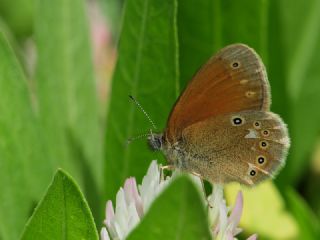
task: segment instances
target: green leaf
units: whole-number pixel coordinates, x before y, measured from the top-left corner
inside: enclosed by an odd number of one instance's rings
[[[278,25],[282,26],[282,31],[280,31],[282,37],[284,58],[285,66],[282,70],[286,72],[285,76],[287,79],[287,92],[290,96],[289,100],[290,108],[288,122],[289,130],[292,140],[292,144],[287,165],[280,177],[278,181],[281,185],[286,185],[292,183],[296,183],[302,175],[310,162],[310,154],[313,149],[317,135],[320,129],[319,125],[320,117],[318,103],[320,100],[319,94],[320,88],[320,84],[319,80],[320,70],[317,63],[320,61],[320,57],[318,53],[320,50],[320,27],[318,23],[320,19],[318,12],[320,11],[320,1],[309,0],[307,5],[303,0],[297,1],[293,5],[289,0],[279,1],[274,0],[278,6],[278,12],[274,12],[273,16],[277,14],[279,20]],[[294,16],[300,16],[298,19]]]
[[[118,52],[119,56],[113,79],[112,93],[110,102],[106,133],[106,149],[105,186],[107,198],[113,198],[127,176],[135,176],[139,181],[146,171],[151,160],[161,156],[148,150],[145,138],[139,141],[135,141],[126,147],[126,143],[129,137],[136,136],[142,133],[148,133],[152,127],[142,112],[129,98],[130,94],[137,98],[140,103],[159,127],[157,131],[161,131],[164,127],[171,108],[177,95],[177,91],[179,82],[177,66],[177,50],[175,22],[176,10],[176,2],[171,0],[160,1],[156,0],[128,0],[125,5],[125,12]]]
[[[289,98],[287,90],[287,78],[285,49],[284,28],[281,22],[281,8],[279,2],[281,1],[273,0],[269,0],[268,23],[268,32],[266,41],[268,41],[268,46],[267,50],[268,54],[268,62],[266,62],[268,73],[268,78],[271,83],[272,101],[272,111],[279,113],[284,120],[288,123],[289,119],[288,113],[289,113]]]
[[[95,78],[93,72],[91,51],[89,42],[88,25],[84,0],[57,0],[53,2],[49,0],[39,0],[36,9],[36,21],[35,32],[38,54],[38,59],[36,73],[36,79],[40,118],[43,132],[45,136],[44,142],[45,146],[46,163],[54,169],[59,165],[71,172],[80,183],[86,181],[85,190],[87,196],[95,195],[88,200],[92,206],[100,205],[91,201],[98,201],[96,185],[102,183],[102,138],[100,134],[95,84]]]
[[[78,240],[79,239],[87,240],[99,239],[93,219],[88,205],[79,188],[71,177],[62,170],[58,170],[44,197],[38,205],[26,226],[21,239],[24,240],[34,240],[53,239],[57,240],[62,239]]]
[[[35,119],[31,107],[31,103],[27,83],[20,66],[13,52],[4,36],[0,32],[0,94],[1,98],[0,105],[0,187],[0,239],[5,240],[10,239],[17,239],[28,216],[31,205],[32,199],[38,196],[43,191],[43,187],[39,182],[47,180],[48,166],[43,163],[43,159],[39,157],[40,147],[37,141],[38,137],[35,125]]]
[[[187,176],[182,176],[172,182],[168,187],[155,201],[136,229],[129,235],[128,240],[143,239],[183,239],[187,240],[204,239],[211,239],[207,217],[204,207],[203,201],[198,190],[194,185],[194,184]]]
[[[35,0],[17,0],[13,1],[0,1],[0,14],[1,16],[6,22],[13,32],[17,37],[26,37],[32,33],[33,29],[34,6]]]
[[[181,85],[185,86],[199,68],[202,65],[219,49],[229,44],[239,42],[247,44],[255,49],[266,61],[267,57],[266,50],[267,44],[266,40],[267,34],[267,12],[268,6],[266,0],[245,0],[241,1],[225,0],[205,0],[197,3],[196,8],[193,0],[181,0],[178,5],[178,17],[180,56]]]
[[[298,223],[300,231],[300,235],[298,239],[304,239],[308,240],[319,239],[320,237],[320,223],[319,221],[307,204],[294,190],[290,188],[286,193],[289,208],[296,219],[297,224]]]

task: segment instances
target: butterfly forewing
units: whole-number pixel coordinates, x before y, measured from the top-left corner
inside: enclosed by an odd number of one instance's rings
[[[268,110],[270,105],[269,87],[264,65],[254,50],[243,44],[234,44],[223,49],[214,56],[201,68],[188,85],[178,100],[172,111],[167,124],[166,136],[167,140],[173,143],[179,139],[184,128],[209,117],[217,116],[222,114],[247,110]]]

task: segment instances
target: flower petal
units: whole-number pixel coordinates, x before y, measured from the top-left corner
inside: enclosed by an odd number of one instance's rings
[[[116,208],[114,222],[116,222],[118,224],[117,228],[117,232],[122,234],[123,236],[125,232],[126,232],[128,219],[128,207],[125,200],[125,196],[123,188],[120,188],[120,189],[117,194],[116,199]]]
[[[232,227],[232,231],[234,234],[235,236],[235,233],[237,226],[239,223],[241,218],[243,207],[243,196],[241,191],[239,191],[237,195],[236,202],[232,211],[229,218],[228,219],[228,225],[229,223]]]
[[[130,177],[132,178],[129,178],[125,181],[124,190],[126,198],[126,201],[128,205],[132,202],[134,202],[138,214],[141,218],[143,214],[143,210],[141,198],[139,194],[135,178],[134,177]]]
[[[247,237],[247,240],[254,240],[258,239],[258,235],[256,234],[251,235],[248,239]]]
[[[110,227],[111,225],[111,221],[113,221],[114,217],[114,211],[112,203],[113,202],[109,200],[106,205],[106,218],[104,222],[106,226]]]
[[[160,179],[160,175],[159,166],[158,166],[156,161],[154,159],[150,165],[150,166],[145,177],[143,178],[141,186],[139,186],[143,207],[144,212],[146,212],[149,208],[152,202],[155,198],[156,197],[158,192],[159,192]]]
[[[219,213],[219,223],[220,227],[219,231],[225,231],[227,229],[228,225],[228,215],[227,217],[228,212],[227,207],[224,200],[220,202]]]
[[[128,226],[128,233],[139,223],[140,219],[139,214],[138,216],[137,210],[134,204],[135,203],[131,203],[128,209],[129,209]]]
[[[221,207],[221,202],[224,203],[225,203],[223,199],[223,186],[218,184],[214,184],[213,186],[213,190],[212,194],[208,197],[208,204],[210,205],[209,210],[209,215],[210,227],[215,233],[218,229],[218,226],[219,218]]]
[[[105,227],[104,226],[101,230],[100,234],[101,240],[110,240],[110,238],[107,231]]]

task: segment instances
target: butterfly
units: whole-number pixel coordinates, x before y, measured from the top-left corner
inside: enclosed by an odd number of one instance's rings
[[[235,181],[247,185],[254,185],[273,176],[284,166],[290,142],[286,125],[278,115],[270,111],[271,98],[270,87],[264,65],[258,54],[251,48],[243,44],[232,44],[222,49],[215,55],[198,71],[177,100],[169,116],[164,132],[159,134],[151,134],[148,138],[148,142],[153,149],[163,151],[167,159],[170,168],[176,168],[186,172],[192,173],[212,183],[218,183],[222,184]]]

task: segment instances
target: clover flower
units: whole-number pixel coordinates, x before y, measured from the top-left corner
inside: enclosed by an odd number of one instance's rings
[[[152,203],[168,184],[174,176],[165,178],[163,176],[162,171],[156,161],[152,161],[146,175],[143,179],[141,185],[137,186],[135,178],[131,177],[126,180],[123,188],[122,188],[117,192],[115,210],[112,203],[109,199],[106,205],[106,218],[104,222],[105,226],[101,231],[101,240],[124,240],[128,235],[138,224],[150,207]],[[241,191],[238,193],[235,205],[231,213],[229,215],[229,211],[223,196],[223,186],[216,184],[213,187],[213,192],[208,198],[209,209],[208,212],[211,232],[213,239],[224,240],[233,240],[236,235],[241,232],[241,229],[237,227],[241,217],[243,205],[243,199]],[[193,176],[192,178],[198,187],[201,188],[201,180],[197,177]],[[257,236],[253,235],[247,239],[250,240],[255,240]]]
[[[146,175],[143,179],[141,185],[137,186],[135,178],[131,177],[126,180],[123,188],[118,191],[116,198],[116,207],[115,212],[111,201],[109,200],[106,205],[106,218],[104,222],[107,228],[102,228],[101,233],[101,239],[106,240],[110,239],[108,233],[109,233],[112,239],[124,239],[139,222],[140,220],[148,210],[152,203],[158,195],[170,181],[169,176],[165,179],[161,178],[162,175],[159,167],[156,161],[152,161]]]

